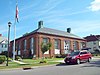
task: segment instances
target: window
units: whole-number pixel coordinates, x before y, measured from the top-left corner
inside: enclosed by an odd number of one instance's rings
[[[48,43],[48,38],[43,38],[43,43],[46,44]]]
[[[30,40],[30,49],[33,49],[33,43],[34,41],[32,37]]]
[[[27,40],[25,38],[24,43],[24,50],[26,50],[26,46]]]
[[[66,40],[65,42],[64,40],[64,48],[65,54],[66,54],[70,52],[71,47],[70,44],[71,46],[71,41],[70,40]]]
[[[94,46],[96,43],[96,41],[93,41]]]
[[[3,45],[2,43],[2,47],[3,49]]]
[[[17,45],[17,49],[19,52],[20,48],[20,42],[18,42]]]
[[[55,44],[54,42],[55,49],[59,49],[59,40],[55,39]]]
[[[43,43],[46,44],[50,41],[49,40],[48,38],[43,38]],[[49,54],[49,49],[48,51],[43,54]]]
[[[74,40],[73,45],[74,50],[78,50],[78,43],[79,42],[75,41]]]
[[[19,42],[15,45],[17,45],[17,48],[16,48],[18,52],[18,55],[20,55],[20,42]]]
[[[3,48],[7,48],[7,44],[2,44],[1,47]]]
[[[70,50],[70,41],[68,40],[67,39],[64,43],[64,49],[69,50]]]
[[[79,52],[73,52],[70,54],[70,56],[74,56],[79,54]]]
[[[87,52],[82,52],[79,54],[87,54]]]
[[[30,41],[30,46],[31,52],[33,55],[34,49],[34,38],[31,38]]]
[[[99,47],[100,45],[100,40],[99,42]]]
[[[5,44],[5,48],[7,48],[7,44]]]

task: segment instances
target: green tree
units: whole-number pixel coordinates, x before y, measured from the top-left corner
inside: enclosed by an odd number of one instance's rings
[[[48,49],[49,51],[51,47],[51,43],[47,43],[47,44],[42,43],[41,45],[41,49],[43,56],[43,60],[44,58],[44,53],[48,51]]]

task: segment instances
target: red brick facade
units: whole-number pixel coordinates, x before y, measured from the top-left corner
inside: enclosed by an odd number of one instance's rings
[[[30,38],[34,38],[34,54],[32,54],[37,56],[35,57],[42,57],[41,46],[41,45],[43,38],[47,38],[50,40],[48,41],[52,43],[52,47],[50,49],[49,54],[45,54],[45,56],[50,57],[55,56],[54,51],[55,50],[54,45],[54,41],[55,39],[59,39],[60,40],[59,45],[60,50],[60,54],[64,54],[64,41],[66,40],[70,40],[71,42],[71,50],[73,50],[73,41],[77,41],[78,43],[78,49],[82,49],[80,47],[80,43],[83,42],[85,43],[85,40],[72,38],[58,36],[45,34],[37,33],[30,35],[23,37],[22,37],[18,39],[16,39],[16,45],[20,44],[18,45],[20,45],[20,49],[21,53],[20,55],[23,57],[29,57],[31,55],[30,50]],[[25,38],[27,41],[26,46],[26,50],[24,50],[23,46],[24,48],[24,42]],[[12,46],[13,48],[13,40],[10,44],[11,47],[10,48],[11,52],[13,50]],[[16,50],[16,51],[18,55],[18,51],[17,50],[18,50],[16,46]],[[18,43],[19,42],[21,43]]]

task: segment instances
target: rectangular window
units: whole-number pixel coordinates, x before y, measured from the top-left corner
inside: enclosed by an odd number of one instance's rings
[[[55,53],[54,51],[55,54],[60,54],[60,40],[59,39],[55,39],[54,42]]]
[[[20,40],[17,44],[18,55],[22,54],[20,52],[20,42],[21,44]]]
[[[82,55],[83,54],[87,54],[87,52],[81,52],[80,54]]]
[[[67,50],[70,50],[71,45],[70,47],[70,45],[71,41],[67,40],[66,42]]]
[[[2,43],[2,47],[3,49],[3,45]]]
[[[100,45],[100,40],[99,42],[99,47]]]
[[[59,40],[55,39],[55,44],[54,42],[55,49],[59,49]]]
[[[26,48],[27,40],[25,38],[24,43],[24,50],[26,50]]]
[[[70,44],[71,46],[71,41],[70,40],[66,40],[65,42],[64,40],[64,47],[65,53],[66,55],[69,51],[70,52],[71,47]]]
[[[43,38],[43,43],[46,44],[50,41],[49,40],[48,38]],[[49,49],[48,51],[43,54],[49,54]]]
[[[2,44],[1,47],[3,48],[7,48],[7,45],[6,44]]]
[[[7,44],[5,44],[5,48],[7,48]]]
[[[20,48],[20,42],[18,42],[17,45],[17,49],[19,52]]]
[[[96,43],[96,41],[93,41],[94,46]]]
[[[78,50],[78,43],[79,42],[75,41],[74,40],[73,45],[74,50]]]
[[[31,54],[35,53],[34,52],[34,38],[31,38],[30,40],[30,44]]]
[[[43,43],[46,44],[48,43],[48,38],[43,38]]]

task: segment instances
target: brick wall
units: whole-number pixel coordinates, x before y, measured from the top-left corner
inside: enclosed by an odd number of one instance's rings
[[[21,48],[20,47],[21,52],[21,56],[27,58],[28,56],[29,58],[31,54],[30,53],[30,38],[32,38],[33,36],[34,40],[34,54],[32,55],[36,55],[37,58],[41,58],[42,57],[41,46],[42,41],[44,37],[47,38],[49,38],[49,42],[53,43],[52,44],[52,46],[49,51],[49,54],[45,54],[46,57],[54,57],[55,56],[54,51],[55,50],[54,45],[54,41],[55,39],[59,39],[60,40],[59,45],[60,50],[60,54],[64,54],[64,40],[70,40],[71,42],[71,50],[73,50],[73,41],[77,41],[78,43],[78,49],[80,49],[80,45],[79,47],[81,41],[82,42],[87,42],[85,40],[79,39],[70,38],[66,37],[62,37],[53,35],[44,34],[40,33],[40,35],[38,32],[37,34],[33,34],[26,36],[20,38],[16,40],[16,44],[18,44],[19,40],[21,43],[19,44]],[[25,51],[24,49],[24,43],[22,42],[26,39],[27,40],[26,49]],[[10,48],[10,52],[13,51],[12,48],[13,50],[12,46],[13,48],[12,44],[13,46],[13,41],[9,44],[11,45]]]

